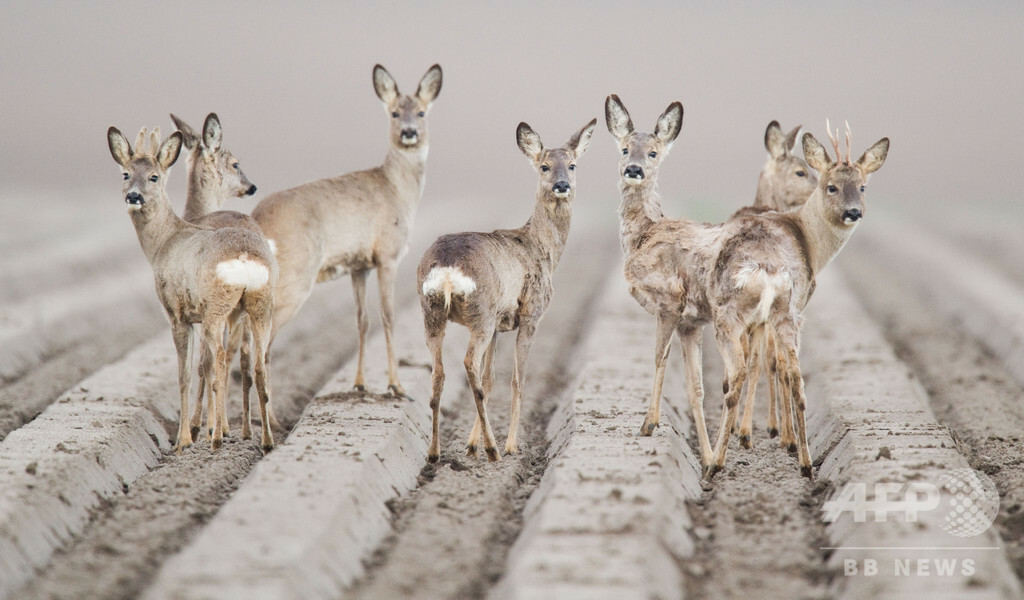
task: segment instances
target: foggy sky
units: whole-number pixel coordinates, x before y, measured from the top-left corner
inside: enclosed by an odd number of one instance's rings
[[[676,99],[686,107],[682,132],[661,172],[660,190],[675,214],[716,219],[753,199],[758,172],[765,160],[763,129],[774,118],[787,130],[799,123],[823,140],[825,119],[852,124],[855,157],[883,135],[893,139],[887,164],[873,179],[869,201],[909,207],[1017,199],[1024,117],[1020,106],[1024,91],[1024,2],[944,2],[776,3],[578,2],[410,2],[286,3],[266,2],[18,2],[4,1],[0,23],[0,194],[22,194],[51,189],[76,201],[120,203],[120,176],[106,148],[105,129],[114,124],[132,139],[139,127],[158,125],[169,133],[171,111],[199,129],[207,112],[218,112],[224,127],[224,142],[259,188],[256,201],[275,190],[381,163],[386,150],[387,118],[371,86],[371,68],[379,61],[395,76],[401,91],[411,92],[430,64],[441,63],[445,83],[430,115],[430,154],[424,203],[461,202],[470,210],[529,215],[537,178],[514,144],[517,123],[528,121],[549,146],[560,145],[591,117],[600,121],[588,154],[579,160],[577,200],[615,211],[617,150],[603,123],[603,100],[609,92],[620,95],[638,129],[651,131],[660,112]],[[177,207],[184,203],[184,160],[173,169],[171,195]],[[253,200],[238,200],[228,208],[250,210]]]

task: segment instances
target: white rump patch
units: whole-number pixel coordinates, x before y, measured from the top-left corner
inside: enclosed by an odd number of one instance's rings
[[[227,285],[244,287],[248,289],[259,289],[266,285],[269,279],[269,269],[264,265],[250,260],[247,254],[242,254],[239,258],[222,262],[216,265],[216,273],[218,278]]]
[[[276,242],[272,239],[267,239],[268,244],[271,252],[274,256],[277,256],[277,247]]]
[[[422,286],[422,293],[426,295],[443,294],[447,283],[450,287],[451,295],[467,296],[476,290],[476,283],[462,272],[458,267],[447,266],[445,267],[434,267],[429,273]]]
[[[742,265],[733,278],[737,288],[760,294],[760,300],[749,320],[749,324],[767,323],[771,309],[777,296],[791,289],[792,283],[789,272],[783,271],[772,274],[763,269],[757,263],[749,262]]]

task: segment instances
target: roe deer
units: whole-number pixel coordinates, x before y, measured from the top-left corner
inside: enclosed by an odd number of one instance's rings
[[[166,181],[169,168],[177,160],[182,144],[182,134],[177,131],[161,143],[158,127],[149,135],[144,128],[139,134],[134,150],[118,129],[110,127],[107,133],[108,146],[114,160],[122,167],[124,179],[123,193],[143,251],[153,269],[157,295],[170,322],[178,359],[178,373],[181,408],[176,449],[179,453],[193,443],[187,418],[191,378],[193,326],[198,323],[212,363],[205,365],[215,399],[207,424],[213,433],[211,446],[215,449],[221,447],[222,437],[216,407],[222,406],[227,367],[224,346],[225,326],[231,313],[240,306],[248,315],[256,348],[254,366],[256,388],[260,401],[263,448],[273,448],[267,409],[269,398],[265,358],[273,306],[273,290],[278,276],[276,263],[265,240],[251,231],[239,228],[207,229],[186,222],[174,213],[166,193]]]
[[[884,138],[875,143],[855,162],[851,161],[850,134],[847,126],[847,157],[843,160],[837,138],[828,133],[838,158],[832,162],[822,145],[809,133],[803,134],[802,145],[807,163],[819,172],[819,185],[801,208],[789,213],[768,212],[740,217],[727,223],[727,231],[720,239],[713,263],[707,263],[707,293],[712,311],[716,339],[725,364],[724,407],[713,462],[706,472],[708,479],[723,468],[730,432],[736,420],[739,396],[750,364],[750,339],[759,337],[766,328],[774,335],[773,359],[778,365],[784,421],[789,407],[793,410],[798,458],[803,476],[813,478],[805,420],[806,400],[798,358],[802,312],[814,289],[815,277],[841,250],[864,215],[864,195],[868,176],[881,167],[886,158],[890,142]]]
[[[359,337],[359,356],[354,388],[364,390],[364,365],[365,339],[369,324],[365,309],[367,272],[376,267],[381,298],[382,320],[388,355],[388,389],[396,395],[406,396],[399,380],[393,341],[394,288],[397,265],[408,249],[408,240],[424,185],[428,143],[426,115],[442,86],[442,71],[438,65],[432,66],[422,78],[414,95],[401,95],[393,78],[382,66],[376,65],[373,71],[373,86],[390,117],[389,148],[382,166],[316,181],[270,195],[257,205],[252,214],[275,250],[281,273],[276,292],[271,341],[285,323],[292,319],[318,282],[330,281],[350,272],[356,302]]]
[[[480,233],[461,233],[442,236],[424,253],[417,270],[417,285],[424,317],[427,344],[432,356],[432,389],[430,402],[433,418],[428,460],[435,463],[439,458],[439,407],[445,377],[442,361],[442,345],[448,320],[461,324],[470,330],[471,336],[464,363],[476,404],[477,417],[467,444],[467,454],[475,457],[481,431],[488,461],[500,459],[486,411],[486,405],[493,383],[493,358],[498,333],[518,329],[511,392],[509,431],[504,452],[517,454],[517,429],[527,357],[539,322],[547,308],[553,294],[552,277],[568,238],[575,187],[575,162],[586,150],[596,124],[596,118],[581,129],[561,148],[545,149],[539,137],[526,123],[520,123],[516,131],[517,144],[539,172],[535,210],[525,225],[517,229]]]
[[[766,129],[764,143],[769,156],[760,174],[754,204],[736,211],[733,217],[770,210],[782,212],[798,208],[803,205],[817,186],[818,179],[804,160],[793,152],[800,126],[784,134],[777,121],[772,121]],[[761,350],[762,346],[766,348],[774,348],[774,340],[771,330],[767,327],[758,338],[750,340],[751,362],[762,362],[756,367],[752,364],[747,367],[750,374],[742,423],[739,429],[740,444],[746,448],[751,448],[753,405],[761,367],[767,374],[769,403],[767,428],[770,438],[779,435],[776,407],[777,366],[772,359],[774,352]],[[789,421],[784,418],[783,435],[779,442],[782,446],[795,452],[796,448],[794,435]]]
[[[625,256],[625,275],[634,298],[657,318],[654,386],[641,434],[650,436],[659,422],[661,391],[673,331],[681,338],[686,369],[687,393],[698,435],[704,476],[709,480],[724,463],[724,445],[728,437],[719,431],[719,448],[712,454],[704,418],[701,364],[701,333],[704,325],[712,321],[726,368],[724,416],[735,415],[735,405],[742,387],[747,361],[747,346],[762,324],[770,324],[780,349],[791,351],[802,308],[813,287],[813,277],[839,250],[850,232],[843,219],[859,220],[861,212],[854,207],[839,210],[840,222],[834,232],[824,214],[826,204],[834,212],[836,203],[823,201],[821,193],[826,180],[824,168],[834,166],[817,157],[807,162],[822,174],[818,189],[798,212],[786,213],[767,211],[759,214],[739,215],[720,225],[664,217],[656,190],[657,169],[680,131],[684,108],[676,101],[659,118],[653,135],[635,131],[628,113],[617,96],[611,94],[605,104],[607,127],[622,147],[620,190],[620,235]],[[792,361],[787,353],[775,352],[783,384],[783,407],[790,393],[799,412],[798,425],[802,426],[802,403],[792,382]],[[880,167],[889,143],[885,138],[862,157],[863,177]],[[798,454],[803,473],[810,477],[810,464],[805,440]],[[775,306],[789,310],[786,323]],[[805,155],[810,138],[804,136]],[[735,418],[727,423],[732,428]]]
[[[222,145],[222,126],[216,113],[210,113],[205,119],[201,135],[174,114],[169,115],[183,136],[183,145],[190,151],[187,156],[187,195],[183,218],[191,223],[208,228],[238,227],[250,230],[262,237],[263,233],[256,221],[248,215],[240,212],[220,210],[222,203],[228,198],[254,195],[257,188],[243,173],[235,156]],[[249,404],[249,391],[251,387],[251,333],[244,313],[239,306],[229,318],[227,352],[229,365],[236,351],[240,350],[240,368],[242,376],[242,439],[251,439],[251,430]],[[201,420],[204,392],[209,403],[213,401],[213,395],[205,376],[206,368],[200,368],[196,405],[191,420],[192,437],[198,436]],[[224,436],[228,434],[229,429],[225,405],[218,408]],[[204,345],[200,352],[200,363],[205,364],[210,359]],[[270,412],[271,424],[275,423],[272,406]],[[226,381],[224,395],[226,399],[227,385]]]

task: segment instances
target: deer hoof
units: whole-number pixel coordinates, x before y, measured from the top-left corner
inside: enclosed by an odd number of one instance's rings
[[[739,436],[739,440],[741,447],[747,449],[751,449],[752,447],[750,434],[747,434]]]

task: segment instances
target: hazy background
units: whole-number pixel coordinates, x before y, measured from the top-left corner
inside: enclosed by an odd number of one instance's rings
[[[139,127],[157,125],[170,132],[172,111],[197,128],[210,110],[220,113],[226,142],[259,189],[256,202],[272,191],[380,163],[386,151],[387,118],[371,87],[371,68],[379,61],[395,76],[402,91],[411,92],[432,62],[442,64],[445,82],[430,116],[430,160],[422,211],[460,201],[464,211],[508,212],[508,225],[518,225],[530,211],[536,178],[513,141],[517,122],[527,120],[548,145],[560,145],[591,117],[600,121],[589,152],[580,162],[578,210],[598,210],[614,222],[617,150],[603,123],[604,96],[619,93],[639,129],[651,130],[659,113],[674,99],[686,106],[682,133],[662,173],[661,188],[669,213],[719,220],[753,198],[758,171],[764,163],[763,132],[769,120],[778,119],[786,130],[799,123],[823,140],[825,119],[852,124],[855,155],[884,135],[893,139],[888,163],[875,177],[869,201],[941,216],[941,206],[983,202],[1020,216],[1021,151],[1024,146],[1024,2],[776,2],[768,3],[594,2],[265,2],[5,2],[0,3],[0,195],[91,202],[122,212],[120,175],[106,148],[105,129],[114,124],[132,139]],[[170,195],[178,207],[184,203],[184,162],[174,169]],[[230,207],[250,210],[253,200],[237,200]]]

